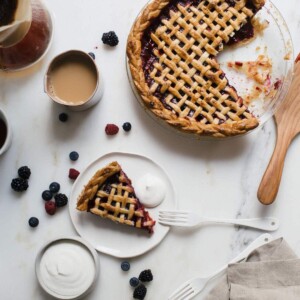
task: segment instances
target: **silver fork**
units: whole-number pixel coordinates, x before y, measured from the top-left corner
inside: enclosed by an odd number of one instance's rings
[[[263,218],[236,219],[223,219],[209,218],[203,217],[195,213],[187,211],[181,211],[175,210],[173,211],[159,211],[159,216],[158,220],[160,224],[169,226],[188,227],[194,227],[202,225],[206,223],[228,224],[232,224],[237,225],[254,228],[266,231],[274,231],[278,229],[279,225],[279,219],[269,217]]]
[[[205,277],[198,277],[188,280],[172,293],[168,298],[168,300],[190,300],[202,291],[203,291],[208,282],[222,274],[227,268],[229,265],[227,264],[209,276]],[[235,263],[236,263],[247,257],[252,251],[261,246],[273,240],[273,237],[269,234],[263,234],[255,240],[242,252],[239,255],[229,262],[229,264]]]

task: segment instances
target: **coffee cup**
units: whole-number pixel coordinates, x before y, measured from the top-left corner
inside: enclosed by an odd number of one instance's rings
[[[1,155],[6,151],[7,151],[11,144],[12,138],[12,134],[11,127],[8,121],[8,119],[4,111],[0,108],[0,155]]]
[[[87,109],[98,103],[102,97],[103,93],[103,80],[93,58],[88,54],[80,50],[71,50],[60,54],[51,61],[47,70],[44,81],[44,87],[45,91],[52,100],[69,108],[76,111],[79,111]]]

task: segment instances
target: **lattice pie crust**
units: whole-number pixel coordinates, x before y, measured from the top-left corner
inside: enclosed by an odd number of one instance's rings
[[[183,1],[173,0],[153,0],[144,10],[135,22],[128,38],[127,53],[132,78],[135,86],[145,106],[157,116],[178,129],[182,131],[202,136],[207,135],[217,137],[222,137],[242,134],[258,126],[258,120],[248,110],[242,99],[238,96],[235,88],[230,85],[216,58],[218,54],[242,26],[246,24],[264,4],[266,0],[187,0]]]

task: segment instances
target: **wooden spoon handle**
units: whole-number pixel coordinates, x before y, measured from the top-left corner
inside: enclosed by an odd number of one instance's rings
[[[269,205],[273,203],[276,197],[279,187],[283,170],[285,157],[289,146],[295,135],[284,133],[284,129],[281,130],[282,127],[277,127],[277,139],[275,148],[272,157],[263,177],[258,190],[257,196],[259,200],[262,204]]]

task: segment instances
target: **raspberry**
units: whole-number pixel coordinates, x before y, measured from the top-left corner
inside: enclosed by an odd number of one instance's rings
[[[22,166],[24,167],[20,167],[18,170],[18,173],[19,177],[23,178],[24,179],[29,179],[29,178],[31,174],[31,172],[30,168],[26,167],[28,166]]]
[[[114,135],[118,133],[119,131],[119,127],[117,125],[113,124],[107,124],[105,128],[105,131],[107,135]]]
[[[28,186],[28,181],[26,179],[20,178],[14,178],[11,183],[11,187],[14,191],[18,192],[22,192],[26,190],[27,190]]]
[[[66,195],[61,193],[58,194],[54,196],[55,200],[56,207],[61,207],[65,206],[68,202],[68,199]]]
[[[147,270],[145,270],[141,272],[139,276],[139,280],[141,280],[143,282],[149,282],[153,280],[153,276],[151,270],[149,269]]]
[[[137,287],[136,287],[133,294],[133,298],[136,299],[143,300],[145,297],[147,292],[147,288],[142,284],[141,284]]]
[[[52,215],[54,215],[56,211],[56,205],[54,201],[49,201],[45,202],[45,209],[47,213],[47,214]]]
[[[102,38],[102,42],[105,44],[110,46],[113,47],[117,45],[118,45],[119,41],[119,40],[115,32],[114,31],[110,31],[108,32],[103,34]]]
[[[78,170],[71,168],[69,170],[69,178],[74,180],[77,179],[78,175],[79,177],[80,172]]]

